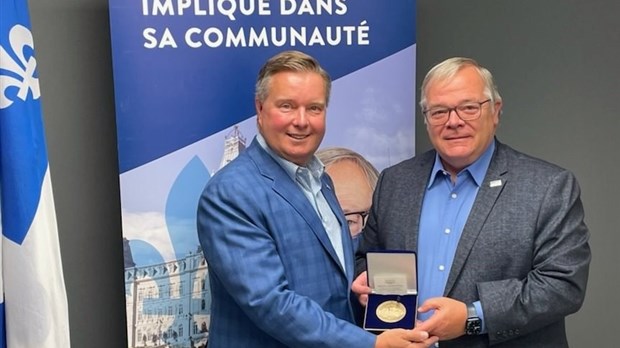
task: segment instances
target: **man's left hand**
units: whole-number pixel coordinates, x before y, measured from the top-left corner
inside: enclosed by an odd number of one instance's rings
[[[434,336],[438,336],[440,340],[450,340],[464,335],[465,331],[465,324],[467,317],[467,308],[465,303],[446,297],[437,297],[426,300],[418,309],[418,312],[423,313],[433,310],[435,311],[430,318],[423,322],[419,322],[416,328],[425,331]]]

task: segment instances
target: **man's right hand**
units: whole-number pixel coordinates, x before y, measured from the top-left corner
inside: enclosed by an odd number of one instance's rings
[[[358,300],[361,305],[365,307],[368,301],[368,294],[370,294],[372,290],[368,285],[367,276],[367,271],[363,271],[353,282],[351,288],[352,292],[353,292],[358,296]]]
[[[433,345],[438,341],[438,337],[429,335],[426,331],[422,331],[417,329],[410,330],[402,329],[391,329],[384,332],[377,336],[377,339],[375,343],[375,348],[427,348]]]

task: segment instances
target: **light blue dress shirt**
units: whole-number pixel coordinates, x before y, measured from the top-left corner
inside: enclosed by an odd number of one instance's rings
[[[335,214],[331,209],[321,190],[322,186],[321,181],[321,177],[324,173],[324,164],[314,155],[310,162],[304,167],[295,164],[281,157],[270,149],[262,135],[258,134],[256,137],[258,142],[264,150],[277,161],[291,178],[297,183],[321,220],[342,267],[346,271],[345,267],[344,252],[342,238],[342,232],[340,224]]]
[[[418,242],[418,301],[420,306],[426,299],[443,296],[444,291],[460,238],[480,186],[483,182],[495,148],[496,143],[492,142],[482,155],[473,163],[459,172],[454,183],[449,172],[445,170],[437,154],[422,205]],[[483,324],[481,332],[486,332],[483,312],[479,301],[475,301],[474,305]],[[432,312],[419,313],[418,319],[425,320],[432,316]]]

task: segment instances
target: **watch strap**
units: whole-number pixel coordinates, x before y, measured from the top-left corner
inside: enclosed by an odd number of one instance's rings
[[[477,311],[473,303],[471,303],[467,305],[467,318],[474,318],[478,317]]]
[[[465,335],[477,335],[481,333],[482,327],[481,319],[478,316],[476,308],[473,304],[467,304],[467,317],[465,325]]]

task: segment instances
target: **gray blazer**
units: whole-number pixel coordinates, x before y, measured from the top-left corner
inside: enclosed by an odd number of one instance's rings
[[[476,336],[462,336],[454,340],[439,343],[441,347],[568,347],[564,318],[580,308],[584,299],[591,256],[588,243],[589,233],[584,221],[584,212],[580,196],[580,189],[574,175],[568,171],[550,163],[528,156],[496,141],[496,148],[483,184],[480,188],[461,236],[443,295],[467,303],[481,301],[488,333]],[[421,208],[436,152],[430,151],[386,169],[381,175],[374,194],[372,207],[357,257],[356,268],[358,274],[365,270],[365,252],[369,250],[399,249],[416,250]]]

